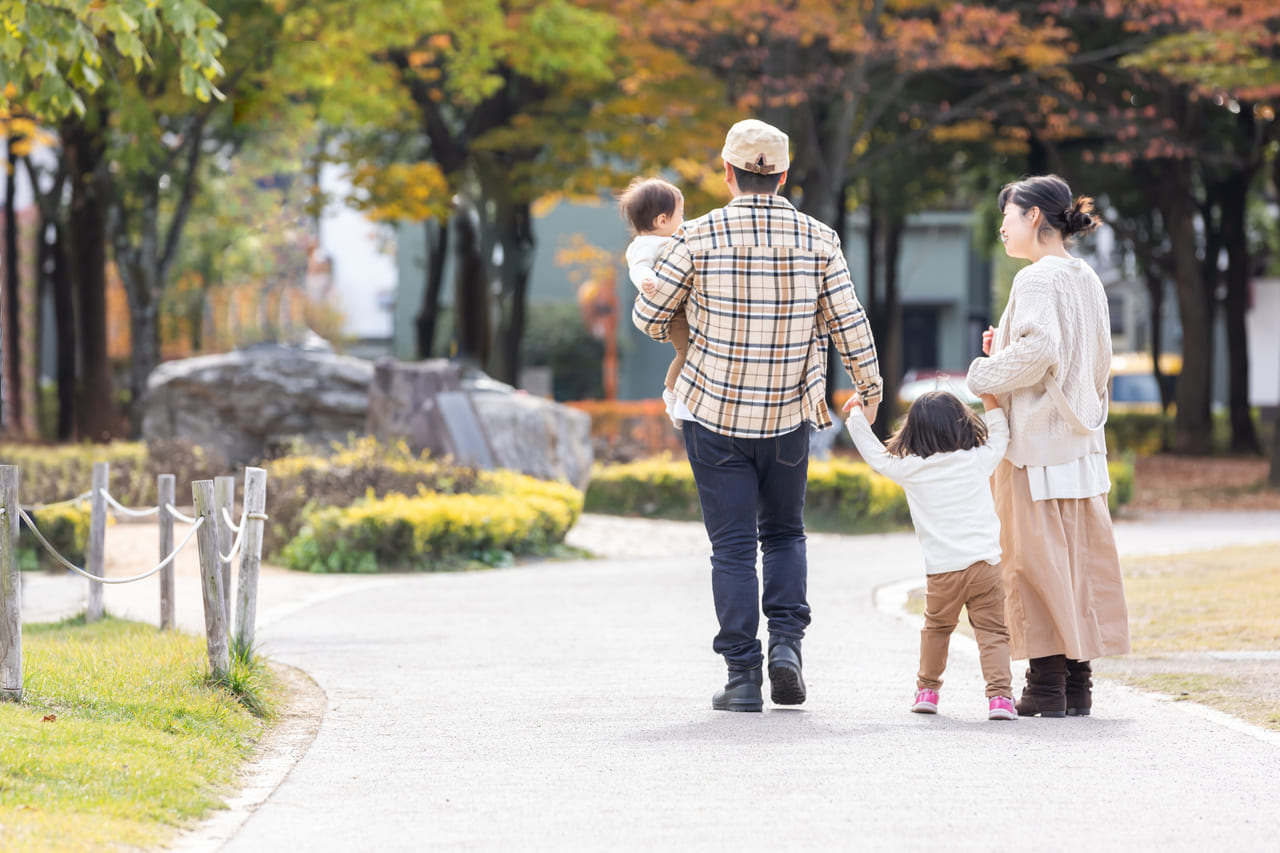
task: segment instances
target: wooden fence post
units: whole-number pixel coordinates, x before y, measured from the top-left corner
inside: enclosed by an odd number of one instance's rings
[[[242,536],[237,592],[238,603],[235,630],[235,645],[237,652],[247,658],[252,651],[254,639],[256,616],[256,599],[265,521],[266,485],[266,470],[250,466],[246,471],[243,501],[245,509]]]
[[[86,573],[98,577],[104,577],[105,547],[105,535],[107,508],[107,503],[103,493],[109,490],[109,462],[94,463],[92,470],[91,514],[89,537],[86,554]],[[103,597],[103,584],[93,581],[87,581],[89,586],[86,610],[86,622],[99,621],[104,616]]]
[[[157,476],[157,492],[159,539],[159,559],[164,560],[172,553],[174,546],[174,519],[168,508],[175,500],[175,476],[171,474],[162,474]],[[174,600],[174,561],[172,560],[160,571],[160,630],[172,630],[175,625]]]
[[[225,678],[230,670],[227,626],[218,561],[217,543],[218,525],[213,482],[209,480],[199,480],[192,483],[195,518],[204,519],[197,536],[206,631],[208,657],[211,673],[216,678]]]
[[[22,676],[20,567],[17,552],[20,517],[18,495],[19,469],[15,466],[0,466],[0,507],[5,511],[0,517],[0,700],[21,701],[23,693]]]
[[[235,524],[234,505],[235,481],[234,476],[217,476],[214,480],[214,501],[217,509],[218,531],[217,541],[219,573],[221,577],[224,615],[229,626],[232,616],[230,597],[231,593],[231,584],[230,561],[222,558],[221,554],[229,554],[233,541],[234,533],[229,525],[224,521],[223,509]]]

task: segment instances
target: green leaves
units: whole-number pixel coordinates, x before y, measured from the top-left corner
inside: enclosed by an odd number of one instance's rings
[[[131,61],[136,72],[152,64],[151,46],[163,38],[171,38],[179,45],[183,66],[181,84],[184,92],[203,101],[222,97],[214,83],[224,72],[217,58],[225,44],[218,16],[197,0],[0,0],[0,109],[15,100],[28,112],[47,121],[85,112],[84,97],[98,89],[104,82],[103,66],[109,66],[115,56]]]

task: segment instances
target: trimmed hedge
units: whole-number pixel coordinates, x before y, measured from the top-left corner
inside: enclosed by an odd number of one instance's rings
[[[323,509],[348,507],[363,499],[416,494],[421,490],[441,495],[471,492],[476,489],[476,470],[431,458],[426,452],[414,455],[403,441],[383,444],[373,437],[351,438],[346,445],[335,445],[329,456],[296,455],[279,458],[264,464],[268,477],[268,520],[264,533],[264,554],[277,557],[289,542],[301,532],[311,513]]]
[[[420,489],[414,498],[399,494],[362,499],[349,507],[332,507],[309,512],[303,530],[283,549],[284,562],[291,568],[316,572],[434,571],[474,565],[508,565],[515,555],[546,554],[560,544],[582,510],[582,494],[567,484],[541,481],[508,471],[478,473],[475,494],[441,495]]]
[[[810,461],[806,500],[806,522],[810,527],[841,532],[862,532],[895,528],[910,522],[904,493],[895,483],[876,474],[864,463],[839,458],[826,461]],[[635,515],[697,521],[701,516],[696,487],[687,460],[664,456],[633,463],[596,466],[585,500],[585,511],[609,514]]]
[[[591,432],[596,461],[606,463],[636,462],[666,453],[679,457],[684,453],[681,433],[671,427],[660,399],[629,401],[578,401],[565,404],[586,412],[591,416]],[[1107,446],[1111,454],[1144,456],[1159,453],[1172,443],[1174,417],[1170,414],[1126,413],[1111,412],[1105,429]],[[1216,452],[1226,452],[1229,446],[1230,432],[1226,413],[1215,413],[1213,419],[1213,446]],[[840,418],[839,407],[851,393],[851,389],[837,389],[834,394],[837,405],[832,412],[832,418]],[[1255,421],[1264,447],[1268,447],[1269,426],[1255,412]],[[850,443],[846,435],[838,440],[847,447]]]
[[[825,461],[810,460],[806,498],[806,525],[816,530],[847,533],[875,532],[904,527],[911,523],[904,491],[892,481],[875,473],[865,463],[836,458]],[[585,511],[596,513],[653,517],[681,520],[699,520],[701,516],[696,487],[687,461],[664,456],[633,463],[597,466],[585,497]],[[1126,461],[1113,461],[1108,464],[1113,486],[1107,500],[1112,512],[1133,497],[1133,465]]]
[[[190,505],[191,482],[227,472],[211,470],[201,448],[182,441],[157,441],[150,445],[140,442],[115,442],[108,444],[51,445],[19,444],[0,445],[0,464],[20,467],[19,497],[24,505],[53,503],[75,497],[92,489],[92,466],[99,462],[109,462],[109,491],[114,498],[126,506],[138,507],[153,506],[157,501],[156,481],[159,474],[173,474],[176,480],[176,500],[179,505]]]

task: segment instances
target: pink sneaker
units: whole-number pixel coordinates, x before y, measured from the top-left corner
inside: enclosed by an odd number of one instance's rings
[[[1017,713],[1011,698],[1000,696],[990,697],[988,720],[1013,720],[1017,719]]]
[[[925,714],[936,714],[939,696],[936,691],[929,689],[921,688],[916,691],[914,702],[911,708],[911,712]]]

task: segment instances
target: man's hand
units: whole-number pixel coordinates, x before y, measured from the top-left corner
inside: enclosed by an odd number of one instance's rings
[[[995,327],[991,326],[982,333],[982,350],[985,355],[990,355],[995,331]]]
[[[646,296],[653,296],[656,291],[656,282],[652,279],[644,279],[641,284],[641,289]]]

